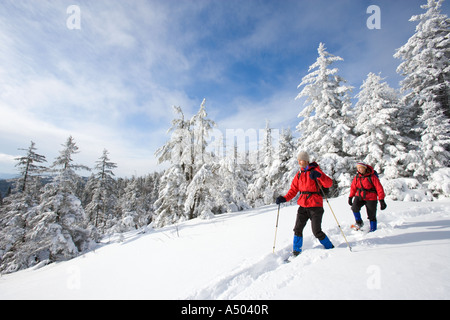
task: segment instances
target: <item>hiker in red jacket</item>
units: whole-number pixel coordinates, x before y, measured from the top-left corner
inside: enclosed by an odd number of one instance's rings
[[[361,162],[356,164],[357,173],[353,180],[351,185],[349,198],[348,202],[353,212],[356,222],[355,229],[360,229],[363,225],[360,211],[363,206],[366,206],[367,214],[370,221],[370,232],[376,231],[377,227],[376,210],[377,212],[377,198],[379,201],[381,210],[385,210],[387,206],[384,200],[385,196],[384,190],[380,182],[377,174],[372,167],[364,163]]]
[[[293,255],[296,256],[301,253],[303,241],[303,237],[302,232],[308,220],[311,219],[312,230],[314,235],[326,249],[334,248],[333,244],[322,230],[321,225],[323,213],[324,214],[322,193],[320,187],[328,188],[332,186],[332,179],[325,175],[316,162],[310,163],[309,155],[303,151],[298,154],[298,162],[301,168],[292,181],[291,188],[285,196],[279,196],[276,200],[277,205],[291,200],[300,192],[301,194],[297,202],[299,207],[294,229],[293,251]]]

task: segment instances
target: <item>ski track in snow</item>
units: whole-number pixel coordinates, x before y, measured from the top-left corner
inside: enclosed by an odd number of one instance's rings
[[[256,262],[252,263],[251,262],[243,264],[243,266],[237,268],[226,275],[208,285],[197,293],[187,298],[188,299],[232,299],[258,279],[280,267],[283,262],[283,258],[281,254],[271,254]]]
[[[319,260],[326,258],[331,252],[318,247],[305,250],[301,255],[295,258],[289,263],[284,262],[291,252],[290,246],[285,248],[274,253],[268,254],[258,261],[245,263],[221,278],[212,282],[208,285],[194,294],[185,298],[189,300],[210,300],[251,299],[268,299],[273,295],[274,289],[281,289],[286,286],[294,279],[302,274],[302,269],[307,266]],[[258,292],[259,294],[255,296],[252,292]],[[257,287],[259,290],[252,290]],[[270,280],[276,279],[275,282]]]

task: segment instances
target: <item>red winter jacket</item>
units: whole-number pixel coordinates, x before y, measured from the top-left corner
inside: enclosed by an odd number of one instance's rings
[[[363,175],[358,172],[354,178],[351,185],[350,193],[349,197],[353,197],[356,196],[361,197],[362,200],[377,200],[384,200],[385,196],[384,190],[374,170],[371,166],[367,166],[366,173]]]
[[[301,169],[292,181],[290,189],[284,197],[286,201],[290,201],[296,196],[298,192],[302,193],[296,203],[302,207],[323,207],[323,200],[321,192],[318,188],[315,180],[311,179],[310,175],[312,171],[318,171],[321,175],[317,180],[323,188],[328,188],[332,186],[332,179],[325,175],[321,170],[317,163],[313,162],[306,167]]]

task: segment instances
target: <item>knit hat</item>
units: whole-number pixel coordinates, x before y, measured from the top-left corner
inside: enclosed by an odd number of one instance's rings
[[[303,160],[309,162],[310,160],[308,153],[304,151],[300,151],[297,156],[298,161]]]
[[[368,167],[368,165],[362,162],[360,162],[355,165],[357,166],[362,166],[366,168]]]

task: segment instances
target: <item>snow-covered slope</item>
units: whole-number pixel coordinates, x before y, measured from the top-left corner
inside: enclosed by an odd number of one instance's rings
[[[283,259],[290,251],[297,205],[281,207],[276,249],[272,254],[277,207],[273,205],[243,212],[221,215],[209,220],[193,220],[156,230],[143,230],[126,234],[120,239],[112,239],[94,251],[72,260],[2,276],[0,280],[0,299],[356,299],[450,299],[450,274],[447,269],[450,259],[450,200],[423,203],[387,201],[388,209],[378,212],[379,230],[370,234],[353,231],[349,228],[353,218],[345,196],[329,201],[354,251],[349,250],[326,203],[323,228],[337,248],[326,251],[312,235],[309,224],[305,227],[303,253],[289,264],[282,263]]]

